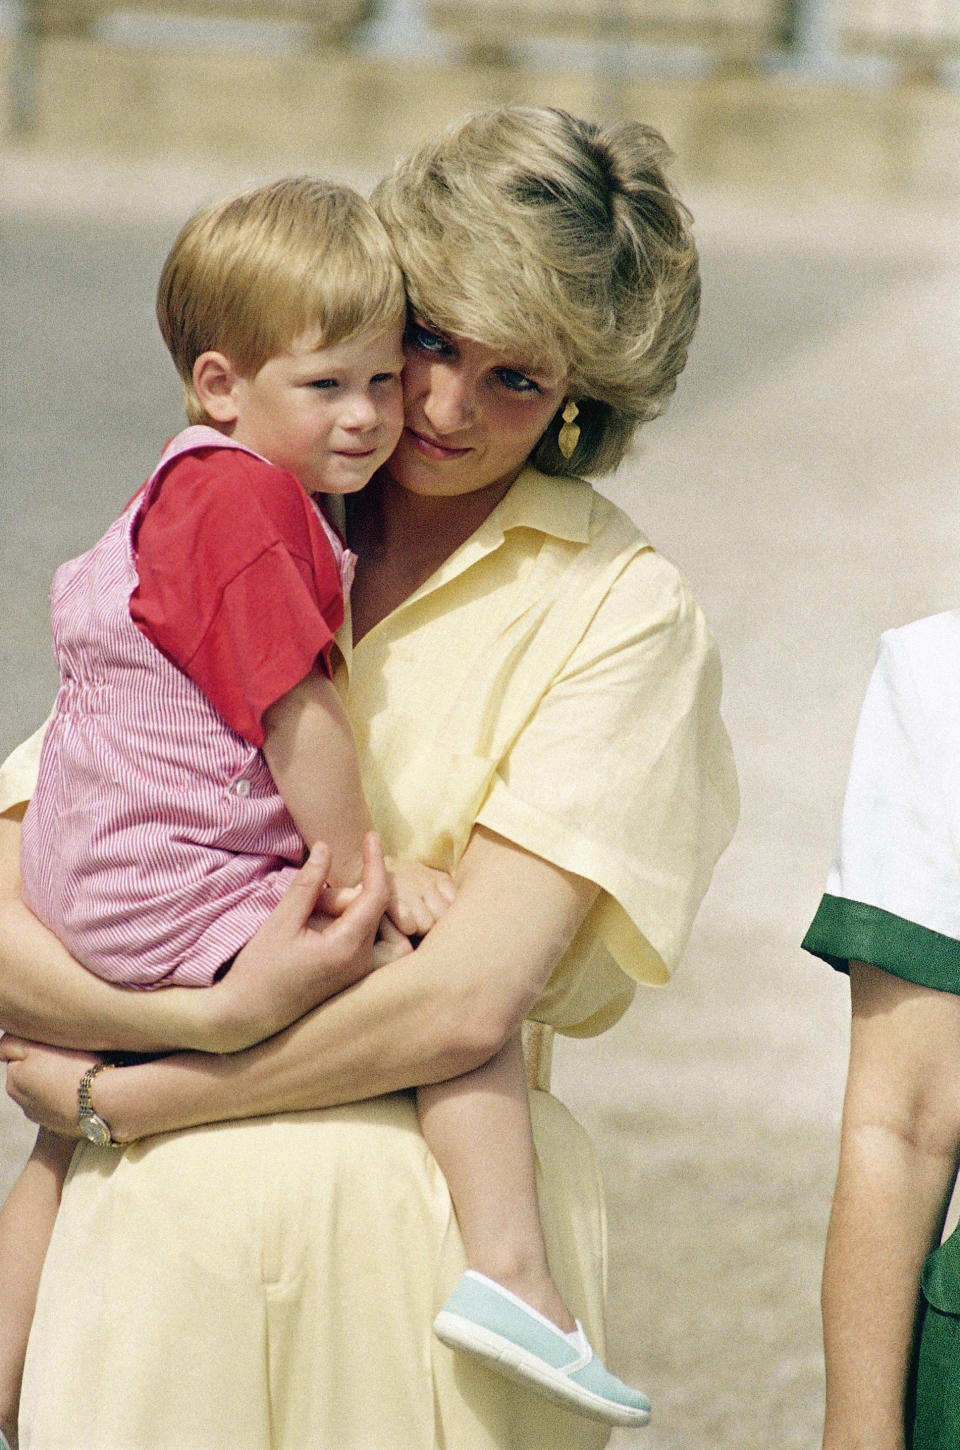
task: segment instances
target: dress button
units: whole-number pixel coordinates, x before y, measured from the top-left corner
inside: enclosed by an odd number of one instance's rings
[[[238,796],[243,797],[249,796],[251,788],[249,780],[241,779],[236,782],[235,788],[235,792]]]

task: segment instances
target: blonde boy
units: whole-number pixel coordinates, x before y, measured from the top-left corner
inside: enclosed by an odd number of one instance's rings
[[[363,838],[370,829],[350,727],[331,677],[330,656],[355,560],[313,496],[360,490],[393,450],[402,428],[402,336],[406,300],[401,274],[385,232],[367,203],[347,187],[296,177],[246,192],[199,213],[184,226],[163,268],[157,299],[159,325],[184,385],[189,426],[168,445],[148,483],[93,549],[57,570],[50,598],[62,688],[45,739],[39,784],[24,821],[22,865],[25,900],[91,971],[127,986],[208,985],[215,981],[281,898],[303,859],[305,841],[330,847],[330,886],[352,888],[360,879]],[[35,1291],[73,1144],[41,1130],[34,1153],[0,1220],[0,1438],[15,1439],[16,1403]],[[427,931],[454,891],[447,875],[413,863],[391,862],[391,918],[402,932]],[[91,1107],[91,1087],[99,1066],[87,1076],[81,1129],[96,1142],[111,1143],[110,1131]],[[287,1023],[267,1017],[264,1036]]]

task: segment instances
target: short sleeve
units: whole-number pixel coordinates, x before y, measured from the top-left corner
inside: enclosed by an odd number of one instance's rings
[[[848,970],[849,960],[864,960],[919,984],[960,993],[960,861],[957,850],[958,768],[955,758],[960,703],[951,676],[956,674],[957,660],[942,652],[942,626],[952,616],[940,616],[883,636],[856,732],[840,830],[823,898],[802,945],[840,970]]]
[[[319,658],[329,673],[329,650],[344,613],[338,562],[312,503],[293,476],[245,453],[221,450],[210,455],[186,455],[170,468],[141,518],[136,537],[139,584],[130,601],[131,617],[148,638],[196,683],[232,728],[258,748],[264,742],[263,713],[307,675]]]
[[[496,782],[479,816],[480,823],[544,858],[601,886],[604,892],[583,928],[598,936],[619,967],[634,980],[664,983],[678,961],[717,858],[731,837],[739,802],[729,741],[719,715],[721,679],[716,647],[701,613],[674,567],[648,550],[632,561],[614,583],[578,644],[502,762]]]

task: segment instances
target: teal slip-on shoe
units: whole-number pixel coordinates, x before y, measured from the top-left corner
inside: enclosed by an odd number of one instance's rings
[[[464,1353],[574,1411],[605,1423],[639,1428],[649,1423],[651,1408],[647,1398],[612,1375],[594,1353],[578,1321],[576,1331],[569,1336],[503,1286],[470,1269],[460,1279],[434,1321],[434,1332],[446,1346]]]
[[[0,1430],[0,1450],[11,1450],[10,1444],[2,1430]]]

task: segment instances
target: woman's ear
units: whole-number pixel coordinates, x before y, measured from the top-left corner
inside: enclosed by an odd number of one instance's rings
[[[221,424],[233,424],[237,419],[236,385],[240,377],[227,357],[220,352],[211,351],[201,354],[195,361],[192,372],[194,391],[205,413],[215,422]]]

